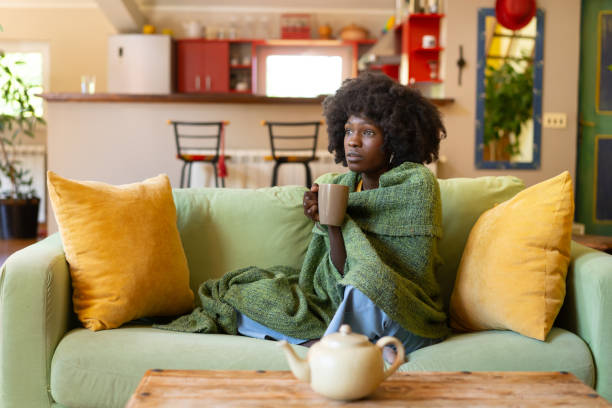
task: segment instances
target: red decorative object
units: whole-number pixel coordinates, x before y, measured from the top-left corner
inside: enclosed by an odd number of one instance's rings
[[[505,27],[512,30],[519,30],[528,24],[536,13],[536,4],[535,0],[496,0],[496,17],[498,22]]]
[[[311,39],[311,27],[310,14],[288,13],[281,15],[281,39]]]
[[[227,168],[225,162],[224,146],[225,128],[225,124],[221,123],[220,145],[220,151],[218,165],[219,178],[223,178],[227,177]]]

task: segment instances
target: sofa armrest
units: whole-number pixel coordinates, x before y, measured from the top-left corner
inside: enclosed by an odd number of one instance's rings
[[[557,321],[558,325],[575,333],[579,336],[588,344],[594,360],[596,371],[596,388],[599,394],[611,402],[612,400],[612,256],[603,252],[591,249],[572,241],[571,254],[571,260],[567,278],[567,289],[564,304]]]
[[[16,252],[7,259],[0,272],[0,399],[2,407],[39,407],[50,406],[52,401],[49,390],[49,378],[51,359],[58,343],[68,329],[71,322],[71,291],[68,267],[59,235],[55,234],[46,239]]]

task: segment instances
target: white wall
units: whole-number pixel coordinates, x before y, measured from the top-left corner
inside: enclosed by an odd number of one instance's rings
[[[255,149],[269,146],[267,131],[260,123],[262,119],[273,121],[312,119],[317,120],[321,119],[320,107],[316,104],[285,105],[221,104],[111,103],[50,102],[48,106],[49,121],[48,140],[48,168],[64,177],[83,180],[94,180],[114,184],[123,184],[135,182],[164,173],[168,174],[173,187],[179,187],[181,162],[176,157],[176,151],[172,127],[165,122],[169,119],[176,120],[192,120],[196,118],[203,121],[229,120],[230,124],[226,129],[226,149]],[[57,228],[50,210],[48,232],[54,232]],[[322,137],[318,149],[326,150],[327,141]]]
[[[80,92],[80,75],[87,74],[96,76],[98,90],[106,90],[106,41],[108,36],[117,32],[98,9],[87,1],[60,3],[52,5],[50,1],[33,4],[26,1],[9,6],[4,2],[0,3],[0,23],[3,27],[0,37],[1,41],[32,41],[49,44],[50,53],[50,86],[45,92]]]

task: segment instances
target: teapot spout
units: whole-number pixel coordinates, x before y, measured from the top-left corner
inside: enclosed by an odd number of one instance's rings
[[[308,364],[307,360],[301,358],[297,355],[293,349],[286,341],[282,340],[277,343],[283,350],[289,363],[290,368],[295,377],[298,379],[310,383],[310,368]]]

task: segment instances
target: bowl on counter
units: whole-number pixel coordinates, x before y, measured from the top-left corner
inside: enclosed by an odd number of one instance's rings
[[[356,41],[363,40],[367,39],[369,33],[367,29],[364,28],[353,23],[342,28],[340,32],[340,38],[345,41]]]

